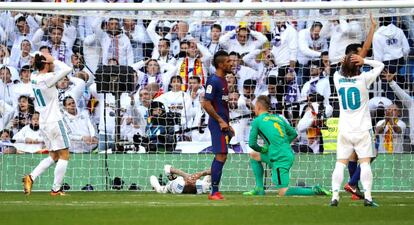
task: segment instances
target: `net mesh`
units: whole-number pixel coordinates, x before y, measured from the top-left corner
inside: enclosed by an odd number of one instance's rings
[[[0,160],[0,190],[20,190],[20,178],[31,171],[45,155],[37,154],[47,152],[39,132],[33,129],[33,105],[39,98],[32,90],[30,83],[34,53],[48,51],[57,59],[74,68],[70,74],[56,84],[63,117],[69,132],[72,156],[65,181],[73,190],[80,190],[90,184],[97,190],[111,190],[116,177],[121,177],[124,191],[134,183],[142,190],[151,190],[149,175],[162,175],[164,164],[170,164],[192,174],[210,167],[212,158],[210,132],[207,127],[208,115],[201,107],[207,79],[216,71],[212,62],[215,53],[221,49],[230,53],[231,69],[226,75],[229,91],[230,124],[237,132],[229,142],[230,160],[226,163],[222,185],[223,190],[232,191],[248,190],[255,184],[247,153],[252,150],[248,147],[250,123],[254,117],[253,108],[258,95],[267,95],[271,100],[271,112],[282,114],[297,129],[299,136],[292,145],[296,159],[291,172],[291,185],[311,185],[320,184],[329,187],[335,156],[339,110],[338,95],[333,85],[333,73],[337,70],[349,44],[356,53],[370,38],[369,30],[374,26],[373,48],[369,48],[366,57],[384,62],[388,74],[381,75],[370,88],[370,108],[375,135],[373,143],[380,154],[373,165],[375,179],[374,190],[389,191],[411,191],[413,186],[413,102],[412,98],[414,67],[413,49],[414,23],[412,9],[391,8],[387,9],[307,10],[235,10],[134,12],[96,11],[0,11],[0,48],[1,78],[0,99],[2,140]],[[35,190],[48,190],[53,180],[53,170],[49,169],[36,182]],[[398,131],[390,133],[386,121],[395,121]],[[393,72],[398,89],[386,80]],[[266,186],[271,189],[271,172],[267,170]],[[314,116],[309,119],[306,114],[310,109]],[[364,65],[363,70],[368,71],[370,67]]]

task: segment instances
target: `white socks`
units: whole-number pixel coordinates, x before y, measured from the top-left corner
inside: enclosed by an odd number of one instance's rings
[[[365,162],[360,164],[361,171],[360,180],[364,190],[364,195],[366,200],[372,201],[371,191],[372,189],[373,180],[373,176],[371,168],[370,163]]]
[[[53,186],[52,190],[56,192],[57,191],[61,188],[64,176],[65,175],[68,163],[68,161],[67,160],[59,159],[56,165],[54,173],[54,179]]]
[[[344,170],[346,166],[345,164],[338,162],[336,162],[335,168],[332,174],[332,191],[333,193],[332,200],[339,200],[339,192],[342,182],[344,178]]]
[[[41,161],[38,165],[32,172],[30,175],[33,181],[39,176],[54,163],[54,160],[49,156]]]

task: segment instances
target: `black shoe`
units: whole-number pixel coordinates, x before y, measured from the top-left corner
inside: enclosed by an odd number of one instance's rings
[[[331,201],[330,206],[333,207],[337,207],[339,203],[339,201],[335,199]]]
[[[366,199],[364,201],[364,206],[369,207],[379,207],[379,205],[373,201],[370,201]]]

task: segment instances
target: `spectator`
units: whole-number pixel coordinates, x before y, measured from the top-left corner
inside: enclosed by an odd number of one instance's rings
[[[384,76],[387,82],[388,81],[391,88],[395,93],[398,98],[402,103],[408,110],[409,116],[409,120],[411,147],[411,153],[413,153],[414,151],[414,101],[413,97],[406,93],[393,79],[394,78],[396,74],[386,72]]]
[[[145,41],[145,33],[141,33],[147,31],[143,30],[136,29],[137,21],[134,19],[124,18],[122,21],[123,26],[122,26],[124,34],[128,37],[131,43],[132,50],[134,55],[133,62],[137,62],[143,59],[144,58],[143,49],[143,44]]]
[[[176,67],[168,63],[164,63],[160,62],[155,59],[150,59],[146,61],[140,61],[132,65],[134,69],[138,74],[138,83],[140,88],[144,88],[150,83],[157,83],[163,91],[168,90],[169,81],[172,76],[176,74]],[[143,73],[141,68],[145,66],[144,71],[143,69]],[[161,68],[166,70],[162,72]]]
[[[178,21],[177,23],[173,24],[169,34],[164,38],[170,39],[172,52],[174,55],[178,55],[180,50],[180,46],[181,42],[185,40],[190,40],[194,38],[189,35],[189,26],[187,22],[185,21]]]
[[[19,131],[25,126],[29,124],[35,111],[33,101],[30,97],[23,95],[18,98],[18,109],[16,113],[15,114],[13,122],[13,130],[15,133]]]
[[[251,111],[245,103],[246,102],[240,101],[240,94],[237,92],[231,92],[229,95],[229,99],[228,103],[229,107],[229,114],[231,122],[230,121],[230,126],[232,126],[235,132],[234,136],[229,143],[233,145],[236,144],[240,144],[244,152],[247,152],[246,140],[249,138],[246,135],[246,130],[249,130],[249,117],[240,118],[244,116],[251,114]]]
[[[31,118],[31,122],[25,126],[13,136],[13,140],[16,142],[15,144],[16,150],[17,148],[17,153],[39,153],[46,148],[45,147],[45,146],[43,137],[39,129],[39,112],[34,112]]]
[[[170,31],[170,27],[168,27],[167,22],[168,21],[160,21],[156,19],[153,19],[149,24],[146,31],[148,35],[154,46],[154,48],[152,52],[152,58],[160,60],[162,60],[167,63],[171,63],[175,65],[175,59],[173,59],[175,54],[173,52],[171,48],[171,39],[166,37],[167,33],[171,32]],[[157,24],[161,24],[158,27]],[[167,58],[168,60],[169,62],[167,62]],[[172,61],[169,60],[170,58]],[[164,43],[159,43],[162,42]]]
[[[278,110],[282,108],[282,103],[279,103],[276,96],[277,94],[277,78],[274,76],[269,76],[266,80],[267,88],[268,89],[260,94],[260,95],[264,95],[268,97],[270,101],[270,105],[269,112],[276,114],[276,113],[281,114],[281,112],[282,111]]]
[[[278,76],[283,82],[286,72],[290,72],[294,71],[297,59],[297,51],[298,47],[297,36],[297,32],[293,26],[289,23],[285,21],[278,21],[275,25],[272,34],[272,38],[271,42],[272,46],[272,53],[275,58],[275,62],[279,69]],[[286,16],[286,12],[282,11],[276,13],[275,16]]]
[[[212,56],[208,49],[194,39],[187,42],[186,41],[182,42],[182,48],[180,51],[179,57],[177,61],[177,70],[179,74],[183,80],[183,90],[187,90],[188,84],[188,78],[192,76],[196,76],[200,77],[202,85],[204,85],[208,74],[208,70]],[[187,43],[188,48],[186,50],[184,44]]]
[[[243,94],[244,95],[240,96],[238,104],[243,105],[245,105],[248,109],[253,111],[254,110],[255,98],[256,98],[255,93],[256,85],[256,81],[251,79],[248,79],[244,81],[243,86]]]
[[[11,24],[7,24],[8,28],[6,28],[5,33],[6,31],[6,35],[13,44],[11,49],[10,56],[19,56],[21,51],[21,44],[24,40],[33,41],[34,33],[39,27],[39,26],[34,17],[29,15],[30,16],[26,16],[20,13],[18,13],[18,14],[14,16],[14,20],[15,26],[14,28]],[[18,60],[18,58],[14,59],[10,58],[10,62],[14,62]]]
[[[403,31],[392,23],[392,17],[383,17],[379,19],[382,23],[378,30],[374,33],[373,42],[373,52],[375,60],[383,62],[388,70],[392,73],[396,72],[401,75],[396,77],[398,82],[401,86],[406,82],[405,74],[400,74],[399,72],[402,67],[406,64],[404,58],[407,57],[410,51],[410,47],[407,39]]]
[[[242,55],[254,50],[260,48],[268,41],[266,36],[259,32],[251,30],[246,27],[239,26],[238,29],[231,31],[220,37],[219,43],[226,51],[231,52],[236,52]],[[236,39],[230,39],[235,35],[236,35]]]
[[[146,129],[146,137],[147,141],[144,141],[142,144],[146,145],[147,152],[153,153],[160,152],[172,152],[175,148],[176,138],[174,134],[174,130],[175,118],[168,118],[164,105],[158,101],[152,101],[149,111],[149,122]],[[137,142],[137,136],[135,136],[133,141]]]
[[[14,113],[13,107],[10,105],[9,105],[2,100],[0,100],[0,130],[2,130],[9,126],[9,124],[13,117]]]
[[[0,131],[0,142],[1,140],[0,148],[0,153],[7,154],[12,154],[16,153],[16,149],[15,148],[11,142],[11,137],[13,136],[13,132],[9,130],[5,129],[4,129]]]
[[[71,66],[71,62],[72,50],[70,46],[63,39],[64,28],[60,26],[50,27],[46,25],[41,28],[39,28],[33,36],[33,40],[32,41],[35,45],[40,46],[48,46],[51,51],[51,55],[58,60],[63,62],[70,66]],[[47,41],[43,41],[44,35],[47,39]],[[48,36],[44,34],[47,32]],[[69,40],[72,42],[74,40]]]
[[[20,49],[22,51],[18,52],[18,55],[11,55],[10,58],[11,59],[9,65],[14,67],[15,68],[20,71],[21,68],[26,65],[30,65],[32,64],[31,62],[32,58],[30,54],[32,50],[32,45],[30,41],[26,39],[21,42]]]
[[[252,51],[243,57],[243,62],[248,66],[256,70],[259,75],[258,78],[258,85],[257,89],[259,93],[266,90],[266,80],[271,76],[277,77],[278,75],[278,69],[275,64],[274,57],[269,48],[265,48],[267,49],[260,50],[256,50]],[[257,57],[260,56],[260,58]]]
[[[320,32],[323,26],[321,22],[314,22],[310,28],[311,29],[304,29],[298,32],[298,45],[299,49],[298,54],[298,62],[299,66],[298,81],[299,85],[301,85],[309,80],[309,70],[307,66],[310,60],[314,60],[322,58],[322,52],[327,51],[328,49],[328,44],[325,38],[320,36]]]
[[[23,95],[33,98],[34,96],[32,88],[32,84],[30,79],[31,75],[31,69],[29,65],[24,65],[20,70],[20,82],[12,85],[12,87],[14,94],[15,97],[18,98]]]
[[[401,120],[399,118],[399,108],[396,104],[392,104],[386,109],[385,118],[379,121],[376,125],[376,133],[379,137],[379,142],[378,153],[402,153],[403,151],[404,136],[404,132],[406,128],[406,124]]]
[[[236,77],[233,73],[230,73],[226,74],[226,78],[225,76],[228,85],[229,93],[234,92],[238,92],[238,88],[237,84],[238,82]]]
[[[9,51],[6,46],[5,46],[1,44],[0,45],[0,64],[5,64],[6,66],[9,62],[10,61],[9,56],[10,56]]]
[[[12,79],[11,68],[7,66],[2,66],[0,69],[0,100],[2,100],[6,103],[13,106],[16,106],[17,104],[15,100],[15,95],[13,91],[13,84]]]
[[[66,96],[63,101],[63,105],[65,110],[64,117],[67,126],[70,131],[69,136],[71,144],[70,152],[75,153],[89,153],[97,147],[98,141],[95,129],[91,122],[89,114],[85,112],[79,114],[78,111],[75,100],[70,96]]]
[[[132,47],[129,38],[121,31],[120,23],[118,18],[111,18],[102,22],[102,18],[97,18],[94,23],[94,33],[91,38],[84,43],[89,44],[94,41],[98,41],[101,47],[102,53],[102,65],[108,65],[110,59],[115,59],[119,65],[132,65],[134,62],[134,56]]]
[[[309,95],[312,94],[318,93],[324,97],[324,104],[327,105],[329,104],[329,100],[331,93],[330,89],[330,85],[328,77],[326,77],[322,76],[321,66],[321,60],[312,60],[310,63],[310,80],[304,84],[302,89],[301,92],[302,97],[301,98],[302,100],[306,100]]]
[[[63,102],[64,98],[68,96],[71,96],[76,102],[80,101],[85,89],[86,82],[82,79],[75,76],[67,76],[58,81],[56,85],[57,86],[59,101]],[[87,77],[83,77],[81,78],[87,79]]]
[[[213,55],[218,51],[223,49],[223,48],[219,42],[222,32],[222,26],[221,28],[220,24],[213,24],[210,29],[210,40],[207,44],[206,46],[211,54],[212,55]]]
[[[231,68],[233,72],[236,77],[238,90],[239,93],[243,93],[243,84],[245,80],[250,79],[257,81],[259,79],[259,75],[256,70],[246,66],[243,66],[242,63],[240,54],[236,52],[229,52],[229,57],[231,61]]]
[[[318,93],[313,93],[308,96],[307,100],[307,104],[304,108],[302,112],[302,116],[297,125],[297,129],[299,134],[299,144],[295,150],[298,152],[304,152],[323,153],[323,141],[321,133],[321,129],[325,127],[325,119],[332,114],[333,108],[329,105],[324,105],[324,97]]]
[[[158,57],[159,58],[153,56],[152,58],[157,58],[158,61],[160,62],[167,63],[174,66],[176,65],[176,58],[170,52],[170,42],[168,39],[162,38],[158,41]]]
[[[161,102],[166,107],[169,112],[177,113],[181,118],[181,124],[186,128],[190,126],[189,122],[191,117],[190,112],[191,114],[190,108],[192,104],[192,100],[188,93],[182,91],[182,80],[180,76],[173,76],[170,81],[171,91],[167,92],[163,94],[154,100]]]
[[[73,53],[71,57],[71,63],[73,67],[73,72],[72,70],[71,76],[73,76],[77,73],[83,71],[84,67],[84,61],[83,56],[79,53]]]

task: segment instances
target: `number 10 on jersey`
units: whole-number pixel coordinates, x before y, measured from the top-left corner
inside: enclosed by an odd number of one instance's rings
[[[355,110],[359,108],[361,104],[361,101],[360,92],[356,87],[352,87],[348,88],[341,87],[338,92],[341,97],[343,109],[347,110],[348,108],[352,110]]]

